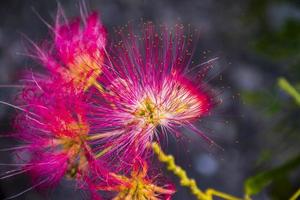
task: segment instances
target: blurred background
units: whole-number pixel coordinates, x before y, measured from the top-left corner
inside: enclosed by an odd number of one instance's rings
[[[223,151],[209,146],[197,136],[186,131],[186,137],[177,144],[171,139],[165,150],[175,156],[177,163],[187,170],[189,176],[196,179],[201,189],[213,188],[242,198],[246,190],[253,195],[253,199],[262,199],[287,200],[300,186],[300,107],[289,95],[278,86],[278,77],[284,77],[300,92],[300,0],[228,0],[224,1],[210,0],[87,0],[88,9],[101,12],[102,19],[109,32],[113,32],[113,28],[128,23],[128,21],[144,19],[153,21],[157,24],[173,25],[179,22],[196,28],[200,34],[194,58],[195,62],[199,63],[218,57],[207,78],[209,83],[217,92],[222,102],[214,111],[213,115],[199,122],[198,127],[224,149]],[[25,54],[28,44],[23,34],[37,42],[49,37],[49,30],[36,13],[49,23],[53,24],[57,7],[57,1],[38,0],[9,0],[0,2],[0,85],[17,85],[23,69],[42,69]],[[32,200],[51,199],[57,200],[76,199],[86,199],[82,192],[73,190],[72,183],[64,181],[58,189],[48,191],[46,197],[32,189],[16,199]],[[30,182],[27,176],[21,174],[0,181],[0,200],[30,188]],[[0,104],[0,147],[5,148],[15,145],[13,141],[3,136],[12,132],[11,120],[15,112],[12,108]],[[73,0],[59,1],[69,17],[78,15],[79,10],[78,2]],[[13,102],[17,88],[0,87],[0,101]],[[184,200],[195,199],[186,188],[182,188],[178,184],[174,200]],[[13,163],[15,157],[8,152],[0,152],[0,163]],[[166,173],[174,183],[178,183],[178,179],[170,173]],[[0,169],[2,173],[12,168],[4,164]]]

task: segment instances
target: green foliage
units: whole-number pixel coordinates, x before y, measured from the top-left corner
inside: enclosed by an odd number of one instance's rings
[[[269,115],[273,115],[281,110],[282,106],[282,102],[277,98],[273,91],[269,92],[263,91],[251,91],[249,92],[243,91],[241,94],[243,101],[247,104],[254,105],[264,112],[265,114]]]
[[[278,83],[279,87],[292,97],[293,97],[296,103],[300,106],[300,94],[296,89],[296,88],[291,85],[286,79],[281,77],[281,78],[278,79]]]
[[[247,179],[244,185],[246,194],[251,195],[257,194],[268,187],[268,196],[274,200],[290,199],[292,192],[296,195],[291,199],[296,200],[300,195],[300,188],[296,194],[295,189],[291,183],[291,174],[300,168],[299,135],[300,125],[299,121],[300,115],[299,109],[300,101],[300,20],[292,15],[287,15],[282,25],[276,29],[271,26],[271,20],[268,14],[268,9],[273,5],[294,6],[300,8],[300,0],[250,0],[246,17],[246,24],[255,27],[256,34],[251,43],[250,49],[260,55],[267,64],[263,69],[277,79],[279,73],[285,75],[296,84],[291,85],[284,77],[277,80],[278,87],[293,99],[296,103],[288,103],[285,98],[278,97],[278,91],[271,88],[264,88],[257,91],[246,92],[242,92],[243,99],[246,103],[251,104],[261,111],[264,111],[272,121],[273,125],[270,133],[263,135],[268,138],[260,138],[266,140],[266,145],[261,153],[257,162],[259,166],[272,162],[272,160],[280,160],[281,151],[289,152],[291,156],[296,156],[284,163],[280,166],[263,171]]]
[[[269,149],[266,149],[262,150],[259,156],[258,160],[257,160],[255,165],[258,166],[260,166],[269,161],[272,159],[272,155],[273,155],[271,150]]]
[[[300,166],[300,155],[298,155],[298,156],[292,159],[280,166],[267,171],[261,172],[254,176],[247,179],[245,183],[245,190],[246,194],[251,196],[252,195],[258,194],[260,192],[266,187],[271,184],[274,180],[276,180],[280,179],[285,176],[289,173],[296,168]]]
[[[263,54],[271,57],[271,58],[276,60],[281,59],[299,56],[300,48],[300,24],[298,20],[293,20],[291,19],[286,21],[286,22],[280,30],[276,32],[264,32],[260,38],[256,41],[256,43],[255,47],[257,51]]]
[[[268,170],[261,172],[254,176],[247,179],[245,183],[245,193],[250,196],[257,194],[265,188],[270,185],[272,185],[272,190],[271,194],[275,200],[285,199],[290,195],[293,190],[288,177],[289,173],[300,166],[300,154],[294,158],[288,161],[282,165],[278,167]],[[296,88],[289,83],[285,78],[278,78],[278,86],[294,99],[296,103],[300,106],[300,95]],[[266,105],[265,99],[270,99],[266,93],[255,92],[253,93],[247,93],[243,95],[243,97],[254,104],[259,105]],[[297,125],[294,125],[289,128],[297,128]],[[271,153],[269,151],[266,157],[269,157]],[[277,103],[279,108],[281,107],[279,102]],[[294,120],[289,122],[295,122]]]

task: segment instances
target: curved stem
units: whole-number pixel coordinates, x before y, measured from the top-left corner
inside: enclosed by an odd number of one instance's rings
[[[293,195],[290,199],[291,200],[297,200],[298,197],[300,197],[300,187]]]
[[[205,192],[200,189],[197,185],[196,181],[195,180],[188,177],[185,170],[175,164],[174,156],[170,155],[166,155],[161,148],[158,143],[154,142],[153,144],[152,142],[152,148],[154,152],[157,156],[160,162],[165,163],[167,167],[167,169],[175,174],[180,180],[180,184],[185,187],[188,187],[191,191],[197,198],[199,200],[213,200],[214,196],[222,198],[226,200],[243,200],[240,198],[238,198],[228,194],[210,188],[205,191]],[[247,199],[250,200],[250,198]]]
[[[278,82],[279,87],[292,97],[293,97],[297,104],[300,105],[300,93],[296,90],[294,86],[293,86],[284,78],[280,78],[279,77]]]

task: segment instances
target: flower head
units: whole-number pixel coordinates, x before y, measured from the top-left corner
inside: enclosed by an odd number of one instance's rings
[[[104,56],[106,41],[106,31],[96,12],[91,14],[87,18],[77,19],[70,22],[66,20],[62,10],[59,10],[55,26],[51,28],[54,34],[54,38],[50,47],[44,48],[35,45],[35,53],[42,63],[49,71],[44,75],[38,74],[27,76],[24,87],[19,96],[19,103],[23,104],[21,109],[23,112],[18,115],[16,122],[18,133],[16,137],[24,143],[21,149],[22,153],[28,155],[25,159],[20,155],[20,161],[23,167],[23,170],[29,174],[34,182],[40,187],[45,187],[54,186],[64,177],[76,180],[81,188],[89,188],[94,199],[100,198],[91,186],[90,177],[95,176],[106,176],[108,172],[103,166],[105,164],[98,160],[96,160],[88,143],[90,130],[90,124],[87,117],[88,109],[88,100],[89,95],[86,92],[92,85],[102,92],[102,87],[98,84],[97,79],[102,72],[102,67],[104,60]]]
[[[145,23],[142,35],[137,35],[133,33],[127,33],[119,32],[122,36],[122,40],[116,43],[111,51],[111,56],[107,65],[103,72],[102,81],[106,91],[103,97],[101,104],[97,107],[92,119],[96,125],[98,122],[98,130],[96,135],[103,144],[99,151],[99,155],[111,157],[111,154],[119,156],[127,161],[133,158],[144,154],[148,145],[155,137],[160,135],[158,129],[161,129],[163,133],[169,132],[177,134],[177,129],[183,126],[191,128],[196,131],[192,123],[196,120],[206,115],[212,107],[213,101],[209,92],[207,91],[201,77],[188,74],[192,51],[191,40],[192,36],[184,34],[184,28],[179,25],[175,27],[175,33],[170,33],[168,29],[164,29],[160,32],[156,30],[154,25],[150,23]]]
[[[38,47],[37,48],[37,56],[48,69],[55,75],[60,75],[66,83],[72,81],[78,90],[86,90],[93,85],[99,89],[102,90],[101,86],[97,82],[97,78],[102,72],[102,67],[104,60],[106,41],[106,31],[97,13],[92,13],[85,19],[76,19],[70,22],[63,17],[64,16],[63,11],[59,11],[57,17],[56,23],[53,28],[54,36],[54,48],[47,47],[46,51]],[[50,51],[49,49],[54,49]]]
[[[90,168],[89,163],[94,162],[91,150],[87,143],[87,139],[89,132],[89,123],[86,117],[87,107],[85,103],[85,96],[81,93],[77,93],[71,84],[61,84],[61,80],[43,79],[35,79],[32,81],[26,82],[23,90],[19,96],[19,100],[23,103],[24,110],[17,118],[17,125],[18,131],[17,138],[25,143],[22,151],[29,154],[29,159],[21,161],[25,164],[25,171],[29,172],[35,182],[39,182],[43,181],[43,186],[49,186],[54,185],[60,181],[64,176],[71,178],[75,178],[82,177]]]
[[[148,178],[148,166],[146,161],[141,159],[136,159],[133,166],[131,170],[132,170],[129,176],[123,175],[119,175],[111,172],[111,176],[115,178],[120,183],[106,187],[98,187],[99,190],[103,190],[115,192],[117,193],[113,199],[114,200],[166,200],[170,199],[172,195],[175,191],[171,185],[166,185],[165,187],[159,186],[155,184],[155,178]]]

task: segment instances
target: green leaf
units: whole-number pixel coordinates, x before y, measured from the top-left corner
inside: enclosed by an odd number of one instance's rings
[[[294,57],[298,57],[299,56],[300,46],[300,24],[298,20],[288,19],[282,28],[282,29],[277,32],[271,32],[265,31],[262,35],[257,41],[255,45],[255,49],[259,52],[274,59],[274,60],[283,59]]]
[[[265,114],[272,115],[279,112],[280,111],[282,106],[280,101],[273,92],[261,91],[243,91],[241,94],[243,101],[247,104],[251,104],[259,108],[265,112]]]
[[[285,175],[297,167],[300,166],[300,155],[298,155],[298,156],[288,161],[284,164],[280,166],[270,170],[262,172],[254,176],[247,179],[244,186],[245,187],[245,191],[247,195],[254,195],[258,193],[273,182],[273,180]]]

